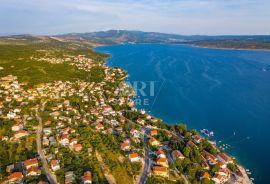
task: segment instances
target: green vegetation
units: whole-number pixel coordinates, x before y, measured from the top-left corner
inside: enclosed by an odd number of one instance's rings
[[[15,41],[11,41],[5,40],[4,44],[2,39],[0,40],[0,67],[4,67],[3,68],[0,73],[0,77],[2,77],[11,74],[17,76],[20,82],[28,82],[28,86],[38,85],[36,84],[51,82],[57,80],[69,81],[82,80],[97,82],[100,82],[104,78],[103,67],[95,67],[89,72],[78,70],[75,66],[71,66],[65,63],[59,64],[49,64],[43,61],[31,60],[31,57],[38,58],[43,57],[47,57],[51,58],[54,57],[62,59],[66,55],[78,56],[82,54],[98,62],[102,63],[106,55],[99,53],[95,53],[88,48],[81,48],[78,46],[68,42],[62,42],[54,40],[41,40],[38,42]]]

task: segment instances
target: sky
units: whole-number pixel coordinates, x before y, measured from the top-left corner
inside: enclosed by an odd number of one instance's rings
[[[50,35],[66,33],[75,33],[101,31],[113,29],[121,29],[132,30],[149,31],[190,35],[257,35],[259,34],[270,35],[270,0],[0,0],[0,35],[14,33],[23,34]]]

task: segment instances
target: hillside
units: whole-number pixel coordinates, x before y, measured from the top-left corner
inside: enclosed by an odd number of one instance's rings
[[[245,35],[241,36],[233,35],[210,36],[200,35],[189,35],[191,36],[184,35],[170,34],[151,32],[134,31],[120,30],[108,30],[110,31],[105,31],[85,33],[74,33],[59,35],[57,37],[74,40],[86,40],[98,43],[105,44],[135,43],[159,43],[182,44],[192,44],[196,46],[206,47],[221,48],[226,48],[249,49],[269,49],[270,41],[270,35]]]

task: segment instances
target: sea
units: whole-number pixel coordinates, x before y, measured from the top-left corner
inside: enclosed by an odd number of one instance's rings
[[[163,119],[165,123],[170,124],[185,123],[189,128],[198,130],[205,129],[214,132],[214,136],[210,139],[214,141],[228,153],[237,159],[237,162],[244,166],[251,173],[250,177],[254,179],[254,183],[263,184],[269,183],[270,179],[270,61],[270,52],[264,51],[218,49],[200,48],[187,45],[159,44],[123,44],[121,45],[95,47],[95,51],[111,54],[111,57],[107,59],[108,65],[114,67],[119,67],[127,71],[129,75],[127,81],[130,85],[139,89],[135,101],[138,108],[143,109],[158,118]]]

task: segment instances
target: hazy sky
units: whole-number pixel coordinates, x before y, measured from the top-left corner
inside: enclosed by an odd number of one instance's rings
[[[206,34],[210,35],[231,34],[270,34],[270,0],[0,0],[0,34],[9,33],[53,34],[75,32],[88,32],[112,29],[121,29],[150,31],[183,34]]]

